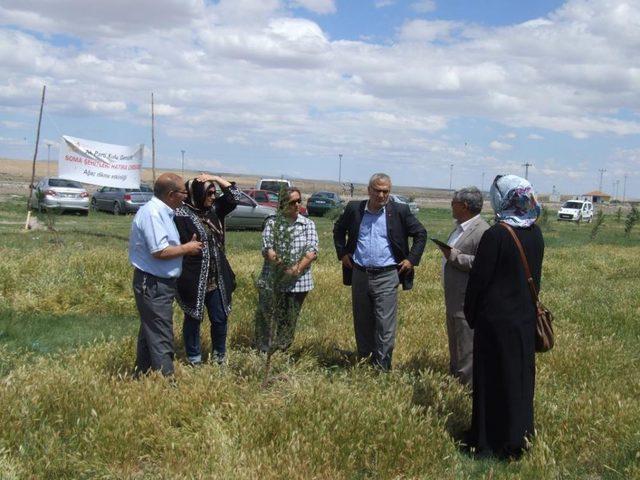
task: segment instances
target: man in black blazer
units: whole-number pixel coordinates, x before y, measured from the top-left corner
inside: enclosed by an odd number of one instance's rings
[[[414,267],[418,265],[426,244],[427,231],[410,211],[408,205],[389,201],[391,178],[383,173],[377,173],[371,177],[368,188],[369,200],[348,202],[343,213],[334,225],[333,236],[338,258],[342,263],[344,285],[352,285],[352,303],[355,334],[359,357],[370,358],[374,365],[385,370],[390,369],[397,324],[397,287],[401,282],[405,291],[413,287]],[[408,237],[414,238],[410,249]]]

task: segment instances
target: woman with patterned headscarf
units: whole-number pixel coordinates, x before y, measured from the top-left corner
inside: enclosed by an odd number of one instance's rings
[[[212,359],[220,364],[224,362],[226,353],[227,318],[231,310],[231,298],[235,285],[235,276],[226,258],[224,220],[227,215],[236,208],[240,195],[235,184],[215,175],[203,174],[184,183],[188,195],[183,205],[176,210],[174,220],[178,229],[182,244],[190,241],[194,236],[203,243],[202,254],[183,259],[182,273],[177,282],[178,302],[184,312],[183,336],[187,358],[190,364],[196,365],[202,362],[200,335],[200,327],[206,307],[211,325]],[[216,198],[216,184],[221,188],[221,195]]]
[[[527,448],[534,433],[533,408],[535,373],[535,336],[536,312],[518,249],[509,231],[499,224],[503,223],[512,227],[524,249],[535,285],[539,291],[544,247],[541,229],[535,223],[540,213],[540,207],[536,200],[532,186],[527,180],[514,175],[497,176],[490,189],[490,198],[495,214],[496,223],[487,230],[480,241],[467,286],[464,309],[467,321],[474,330],[472,426],[465,439],[465,443],[477,456],[493,455],[503,458],[519,458]]]

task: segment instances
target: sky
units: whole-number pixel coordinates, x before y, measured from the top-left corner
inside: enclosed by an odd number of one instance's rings
[[[524,176],[526,163],[530,180],[539,193],[581,194],[599,188],[617,197],[640,198],[640,2],[636,0],[406,0],[109,0],[3,0],[0,6],[0,157],[29,160],[33,155],[42,85],[47,87],[38,158],[46,160],[49,142],[51,158],[57,158],[59,137],[66,135],[122,145],[146,144],[145,165],[151,158],[150,96],[154,93],[156,122],[156,162],[159,168],[181,168],[181,150],[185,150],[185,169],[289,177],[364,182],[375,172],[389,173],[395,185],[444,188],[474,185],[486,189],[495,175],[510,173]]]

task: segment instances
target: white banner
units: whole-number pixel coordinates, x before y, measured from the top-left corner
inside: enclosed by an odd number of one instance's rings
[[[60,145],[60,154],[58,164],[60,178],[68,179],[90,184],[122,188],[139,188],[144,148],[143,144],[130,147],[103,143],[72,137],[64,135]]]

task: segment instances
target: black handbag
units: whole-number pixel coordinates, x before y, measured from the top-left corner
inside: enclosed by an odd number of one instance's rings
[[[535,348],[536,352],[545,352],[551,350],[554,345],[553,316],[552,312],[542,304],[539,299],[537,290],[531,274],[527,259],[522,246],[512,227],[505,223],[501,222],[499,224],[507,230],[511,235],[519,251],[521,259],[536,311],[536,325]]]

